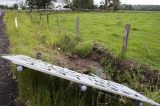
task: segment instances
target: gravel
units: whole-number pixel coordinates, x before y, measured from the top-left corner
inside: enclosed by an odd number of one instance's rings
[[[18,94],[17,86],[17,82],[15,78],[14,79],[13,74],[11,64],[10,62],[5,60],[1,58],[0,59],[0,106],[17,106],[16,103],[16,98]],[[0,54],[8,54],[9,52],[9,41],[7,35],[6,37],[5,29],[5,25],[3,21],[3,18],[5,13],[2,11],[0,11]]]

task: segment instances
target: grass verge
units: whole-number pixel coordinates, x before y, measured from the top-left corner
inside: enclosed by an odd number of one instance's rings
[[[112,51],[116,55],[118,55],[121,49],[121,45],[123,25],[127,22],[131,23],[133,27],[133,31],[129,43],[129,49],[127,53],[127,58],[133,58],[140,63],[145,63],[155,68],[159,68],[159,40],[158,42],[159,35],[157,27],[160,24],[155,20],[159,19],[159,13],[132,13],[134,14],[126,13],[84,13],[52,14],[50,17],[50,22],[48,25],[46,22],[45,14],[40,21],[38,13],[34,13],[31,17],[28,13],[23,12],[11,11],[13,12],[8,11],[5,17],[5,22],[7,27],[7,31],[10,41],[10,52],[13,54],[21,54],[28,55],[35,58],[37,53],[41,53],[43,56],[43,60],[52,63],[54,60],[53,52],[52,50],[57,48],[68,54],[75,53],[85,57],[92,53],[93,46],[92,41],[96,40]],[[90,89],[84,93],[80,92],[79,87],[75,85],[70,85],[70,83],[61,79],[39,73],[32,70],[27,69],[22,73],[16,73],[19,83],[20,99],[24,100],[28,106],[50,106],[51,104],[63,106],[67,105],[74,106],[88,106],[94,101],[97,103],[102,100],[97,97],[103,97],[98,95],[96,90],[94,93]],[[158,101],[157,95],[159,95],[159,90],[156,89],[152,90],[142,86],[144,85],[140,85],[136,75],[136,77],[131,78],[130,73],[121,73],[114,75],[118,70],[111,66],[110,61],[105,60],[105,64],[107,64],[105,68],[108,75],[117,79],[112,79],[122,83],[129,81],[130,82],[135,82],[130,84],[133,88],[137,86],[137,91],[142,91],[149,96]],[[75,18],[77,15],[81,16],[81,32],[80,37],[75,36],[74,29]],[[108,100],[106,98],[105,101],[109,104],[113,104],[113,100],[118,102],[114,105],[119,105],[121,97],[106,93],[109,95]],[[18,22],[19,28],[17,29],[15,28],[14,19],[16,17],[18,18]],[[57,17],[59,17],[59,27],[57,27]],[[130,104],[130,102],[123,102],[122,105],[126,104]],[[92,100],[92,93],[94,98]],[[138,24],[134,21],[137,20]],[[151,29],[150,26],[154,26]],[[149,36],[151,34],[154,36]],[[142,18],[145,17],[145,19]],[[142,24],[145,23],[145,25]],[[155,25],[152,24],[155,23]]]

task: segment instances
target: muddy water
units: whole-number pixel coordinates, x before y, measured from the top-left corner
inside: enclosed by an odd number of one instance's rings
[[[102,65],[101,67],[100,63],[89,58],[81,58],[79,57],[74,59],[71,61],[75,63],[74,64],[78,65],[76,66],[80,66],[84,69],[87,69],[91,71],[91,73],[92,73],[99,77],[104,78],[105,78],[105,74],[103,72]]]

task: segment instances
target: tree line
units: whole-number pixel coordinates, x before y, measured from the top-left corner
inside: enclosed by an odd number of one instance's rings
[[[61,0],[61,1],[65,6],[63,7],[68,8],[70,8],[75,10],[76,9],[93,9],[95,8],[94,1],[95,0]],[[32,9],[45,9],[50,7],[50,5],[54,5],[52,3],[53,1],[56,2],[57,0],[26,0],[26,4],[28,4],[29,8]],[[100,9],[110,10],[114,10],[114,11],[118,9],[118,5],[120,4],[119,0],[106,0],[103,2],[101,2],[101,6],[100,6],[101,8]]]
[[[92,0],[62,0],[60,1],[64,4],[66,8],[79,8],[86,9],[90,9],[94,8],[94,1]],[[52,1],[57,2],[57,0],[26,0],[26,4],[28,4],[29,8],[33,9],[37,8],[35,9],[44,9],[48,8],[52,5],[55,5],[52,3],[54,2]]]
[[[18,9],[18,5],[16,4],[12,5],[14,6],[1,5],[0,4],[0,9],[6,9],[13,10]]]
[[[160,5],[134,5],[124,4],[120,4],[120,1],[118,0],[105,0],[101,2],[100,1],[100,6],[94,5],[94,0],[60,0],[63,4],[65,9],[66,8],[69,8],[73,10],[77,10],[90,9],[94,9],[111,10],[115,11],[118,10],[130,10],[147,11],[160,11]],[[54,4],[53,2],[58,2],[59,0],[26,0],[27,7],[30,9],[52,9]],[[13,4],[15,5],[8,7],[10,6],[4,5],[0,5],[0,9],[18,9],[18,5],[17,4]],[[21,7],[22,9],[26,9],[26,7],[22,5],[22,4],[21,2]]]
[[[160,11],[160,5],[133,5],[125,4],[121,4],[120,6],[119,4],[119,8],[118,6],[119,10],[130,10],[143,11]]]
[[[113,10],[113,11],[117,10],[120,3],[119,0],[106,0],[102,2],[100,2],[100,7],[95,5],[94,4],[94,0],[62,0],[60,1],[64,4],[64,8],[69,8],[73,10],[77,10],[90,9],[98,9],[109,10]],[[60,0],[26,0],[25,4],[27,4],[27,8],[32,9],[49,9],[53,8],[54,3],[52,2],[56,2]],[[18,9],[18,5],[16,4],[15,4],[11,7],[1,5],[0,8],[3,9]],[[22,9],[26,9],[26,7],[22,6],[21,7]]]

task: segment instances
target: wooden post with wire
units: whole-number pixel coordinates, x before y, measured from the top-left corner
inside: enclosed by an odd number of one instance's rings
[[[34,21],[36,21],[36,14],[34,14]]]
[[[77,17],[76,20],[76,31],[77,35],[80,35],[80,29],[79,25],[80,21],[79,22],[79,17]]]
[[[49,25],[49,14],[47,14],[47,22]]]
[[[57,29],[58,35],[60,32],[60,26],[59,21],[59,17],[57,15]]]
[[[32,22],[32,12],[29,13],[31,20]]]
[[[42,19],[41,14],[40,12],[39,17],[40,15],[40,20],[41,22],[41,17]]]
[[[130,24],[126,24],[125,29],[125,30],[123,38],[123,42],[122,51],[120,52],[125,53],[127,50],[128,44],[128,40],[130,29]]]

